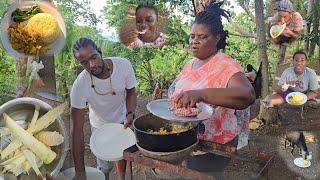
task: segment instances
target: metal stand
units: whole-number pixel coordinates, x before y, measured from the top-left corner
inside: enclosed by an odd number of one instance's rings
[[[195,179],[208,180],[215,179],[214,177],[205,173],[194,170],[178,165],[168,163],[143,156],[137,147],[134,145],[124,151],[124,158],[127,162],[129,166],[128,173],[130,174],[126,177],[132,178],[132,162],[140,164],[151,168],[155,168],[161,170],[161,171],[173,176],[178,175],[190,178],[191,179]],[[232,146],[228,145],[223,145],[205,141],[200,141],[198,147],[199,150],[221,156],[238,159],[242,161],[252,162],[256,163],[260,166],[252,178],[256,179],[260,176],[265,176],[267,172],[267,169],[273,159],[273,155],[267,152],[247,152],[239,154],[236,150],[236,148]]]

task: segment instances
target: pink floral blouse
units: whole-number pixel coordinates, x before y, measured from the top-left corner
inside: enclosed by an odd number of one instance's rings
[[[178,94],[184,91],[191,90],[209,88],[226,88],[229,80],[234,74],[239,72],[243,72],[243,70],[239,63],[227,55],[223,53],[219,53],[214,56],[205,64],[199,68],[195,70],[192,69],[193,62],[197,59],[193,59],[186,64],[183,69],[178,76],[176,82],[174,91],[173,96]],[[198,138],[200,139],[224,144],[232,140],[244,130],[242,129],[248,129],[249,117],[249,112],[243,112],[236,110],[219,106],[215,108],[215,113],[211,119],[204,122],[205,126],[205,130],[204,134],[198,134]]]
[[[160,36],[155,40],[152,42],[144,42],[138,38],[134,39],[136,40],[130,44],[129,47],[157,47],[162,46],[166,43],[165,36],[164,34],[160,32]]]

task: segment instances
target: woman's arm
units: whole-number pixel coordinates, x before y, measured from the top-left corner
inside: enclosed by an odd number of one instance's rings
[[[194,90],[186,91],[178,95],[174,98],[174,102],[176,103],[178,107],[194,107],[196,103],[202,101],[209,104],[219,106],[235,109],[245,109],[255,101],[255,93],[253,88],[251,84],[244,74],[244,73],[240,72],[233,75],[228,82],[227,88],[209,88],[198,90]]]

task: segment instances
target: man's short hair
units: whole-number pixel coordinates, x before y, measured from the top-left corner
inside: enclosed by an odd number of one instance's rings
[[[293,56],[293,61],[294,59],[297,54],[301,54],[305,55],[306,61],[307,59],[307,54],[303,51],[299,51],[295,52]]]

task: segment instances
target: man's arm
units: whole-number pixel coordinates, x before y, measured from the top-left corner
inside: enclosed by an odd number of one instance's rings
[[[135,87],[134,87],[130,89],[126,89],[127,94],[126,99],[126,106],[127,112],[134,112],[136,107],[137,101],[137,94],[135,90]],[[125,128],[130,126],[132,124],[133,120],[133,114],[131,113],[132,114],[128,114],[125,120],[124,125]]]
[[[316,98],[317,94],[319,90],[319,86],[318,77],[317,75],[313,70],[311,74],[310,72],[309,86],[307,94],[306,94],[308,98],[308,100]]]
[[[294,38],[298,38],[300,35],[300,33],[298,32],[292,31],[291,29],[287,28],[286,27],[282,34],[286,36],[290,36]]]
[[[308,100],[316,98],[317,94],[317,92],[312,90],[308,91],[306,95],[307,95],[307,100]]]
[[[84,157],[84,135],[83,128],[85,119],[84,117],[85,113],[85,109],[79,109],[72,107],[71,108],[71,118],[73,123],[72,136],[72,153],[74,161],[76,174],[77,173],[83,174],[85,172]]]

